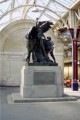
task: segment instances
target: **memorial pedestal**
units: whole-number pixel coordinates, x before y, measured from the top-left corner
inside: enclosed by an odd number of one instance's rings
[[[24,66],[21,71],[21,80],[20,93],[23,98],[47,98],[62,97],[63,95],[63,86],[62,75],[61,68],[58,66]]]

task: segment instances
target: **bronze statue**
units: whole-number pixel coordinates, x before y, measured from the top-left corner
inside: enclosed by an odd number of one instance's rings
[[[53,48],[54,42],[50,39],[52,38],[48,36],[47,39],[44,40],[44,44],[46,53],[47,55],[50,54],[54,62],[56,63],[55,57],[53,53],[54,47]]]
[[[27,45],[28,51],[28,55],[26,59],[26,60],[29,64],[30,60],[30,56],[32,52],[32,55],[33,63],[37,63],[35,62],[40,63],[51,63],[56,62],[53,52],[53,45],[52,41],[50,37],[47,37],[47,40],[46,37],[44,35],[45,32],[48,31],[51,26],[49,25],[52,25],[52,22],[45,21],[43,22],[36,23],[36,26],[33,26],[30,32],[29,31],[29,35],[28,33],[26,37],[28,40]],[[48,55],[49,53],[54,61],[50,60],[50,59]]]

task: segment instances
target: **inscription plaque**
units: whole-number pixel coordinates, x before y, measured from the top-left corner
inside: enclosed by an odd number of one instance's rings
[[[39,84],[44,85],[45,85],[48,84],[46,85],[51,84],[55,84],[55,72],[34,72],[34,84],[37,85],[41,85]]]

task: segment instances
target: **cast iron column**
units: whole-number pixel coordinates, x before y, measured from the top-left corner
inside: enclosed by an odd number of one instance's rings
[[[77,39],[79,34],[79,30],[77,29],[76,33],[74,33],[74,29],[73,28],[69,28],[70,34],[71,32],[72,40],[72,82],[71,87],[73,91],[78,91],[78,80],[77,82],[78,78],[78,67],[77,63],[78,59],[77,61],[78,57],[77,54],[78,56],[77,49],[77,43],[78,39]],[[77,37],[74,37],[75,36]]]
[[[78,60],[77,53],[77,38],[74,38],[73,40],[72,49],[72,53],[73,51],[72,56],[72,62],[73,72],[72,81],[72,85],[71,86],[73,91],[78,91],[78,80],[77,82],[78,78],[78,71],[77,58]]]

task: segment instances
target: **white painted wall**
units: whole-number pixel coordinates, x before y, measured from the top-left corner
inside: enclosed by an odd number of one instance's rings
[[[20,71],[25,62],[23,61],[24,57],[23,55],[25,54],[21,53],[17,53],[9,52],[5,52],[4,55],[0,55],[1,59],[0,60],[0,69],[1,67],[0,72],[0,84],[3,85],[14,85],[12,86],[17,85],[21,84],[20,83],[20,79],[21,73]]]

